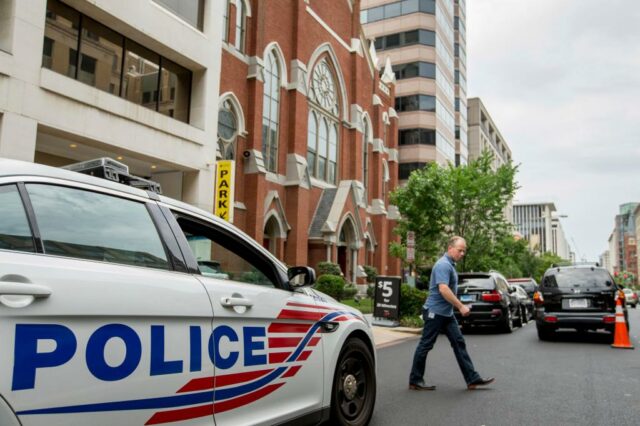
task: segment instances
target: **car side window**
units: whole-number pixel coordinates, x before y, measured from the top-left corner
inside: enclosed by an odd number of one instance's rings
[[[34,211],[46,254],[169,270],[169,264],[162,241],[146,207],[143,203],[85,190],[45,184],[28,184],[27,189]]]
[[[499,289],[500,290],[506,292],[510,291],[509,290],[509,287],[503,279],[498,277],[497,279],[496,277],[496,282]]]
[[[190,247],[197,261],[202,275],[206,277],[228,280],[271,287],[279,287],[274,269],[265,258],[243,241],[241,237],[221,228],[182,216],[178,216],[177,220],[186,237]]]
[[[0,186],[0,249],[28,252],[35,252],[35,245],[24,207],[18,191],[15,185]]]

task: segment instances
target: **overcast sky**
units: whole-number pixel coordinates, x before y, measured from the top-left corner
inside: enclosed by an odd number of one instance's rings
[[[566,236],[577,257],[593,261],[604,251],[620,204],[640,200],[640,42],[640,0],[467,0],[467,67],[468,97],[480,97],[512,151],[514,161],[521,164],[517,178],[520,188],[515,196],[518,201],[553,201],[559,213],[569,216],[561,220]]]

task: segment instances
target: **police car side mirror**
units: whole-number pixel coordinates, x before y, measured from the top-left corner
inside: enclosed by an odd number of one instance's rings
[[[316,279],[316,275],[314,269],[306,266],[296,266],[288,269],[288,273],[289,283],[292,287],[300,287],[314,284]]]

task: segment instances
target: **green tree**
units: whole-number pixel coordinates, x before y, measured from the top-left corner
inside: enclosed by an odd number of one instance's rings
[[[570,263],[553,253],[549,252],[541,253],[538,259],[539,261],[536,267],[536,270],[533,276],[539,284],[540,283],[545,271],[553,265],[566,265]]]
[[[457,167],[449,166],[449,171],[452,182],[452,191],[451,195],[453,212],[452,234],[459,235],[466,239],[469,251],[462,261],[462,270],[483,270],[485,264],[495,258],[495,251],[506,238],[512,239],[512,227],[505,217],[505,209],[515,193],[517,186],[514,178],[518,167],[511,164],[505,164],[493,170],[493,157],[490,153],[486,152],[477,159],[473,161],[466,167]]]
[[[431,265],[442,252],[447,238],[455,234],[464,237],[468,243],[469,252],[460,266],[462,270],[479,270],[498,269],[501,264],[496,261],[497,252],[512,238],[511,226],[504,217],[504,210],[516,191],[515,175],[518,167],[509,163],[492,170],[493,160],[492,154],[484,153],[481,157],[462,167],[430,165],[411,174],[406,185],[397,189],[391,196],[391,200],[399,209],[401,217],[395,230],[401,237],[401,243],[392,244],[391,251],[394,256],[403,257],[406,249],[406,231],[414,231],[416,236],[416,265]],[[513,266],[513,273],[523,272]],[[498,256],[501,260],[506,257]],[[520,250],[520,246],[513,245]]]
[[[401,236],[401,243],[391,243],[391,254],[399,258],[405,259],[406,241],[407,231],[414,231],[416,236],[416,264],[431,264],[436,256],[442,251],[443,242],[446,238],[445,229],[451,225],[452,203],[451,196],[451,180],[449,176],[449,169],[440,167],[433,163],[420,170],[414,171],[410,176],[406,185],[395,190],[390,197],[391,203],[398,207],[402,215],[394,231]]]

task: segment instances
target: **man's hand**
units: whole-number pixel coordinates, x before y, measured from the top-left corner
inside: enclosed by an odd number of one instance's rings
[[[440,283],[438,287],[440,294],[450,303],[459,310],[462,316],[468,316],[470,313],[470,308],[462,303],[445,283]]]
[[[460,312],[462,316],[469,316],[470,314],[470,309],[467,305],[463,305],[459,307],[459,312]]]

